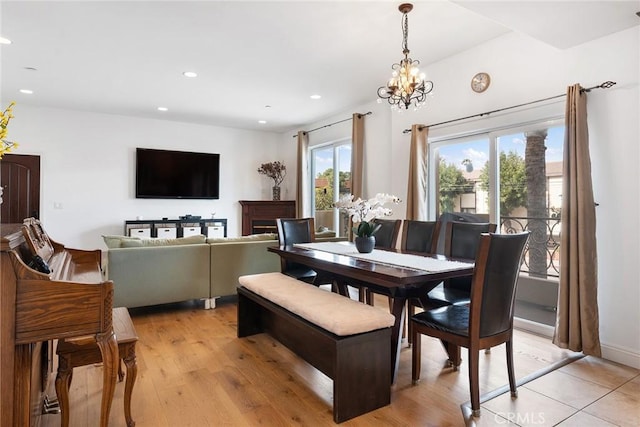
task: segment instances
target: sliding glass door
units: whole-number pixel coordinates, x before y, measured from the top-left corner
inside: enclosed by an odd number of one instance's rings
[[[321,146],[310,149],[313,192],[312,203],[312,215],[315,219],[316,232],[319,236],[325,233],[333,233],[337,236],[346,236],[348,224],[333,205],[338,200],[340,196],[351,193],[351,141],[347,140]]]

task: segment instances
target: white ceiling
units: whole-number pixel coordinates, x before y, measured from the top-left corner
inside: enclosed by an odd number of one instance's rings
[[[13,40],[11,45],[0,45],[2,106],[10,100],[23,104],[281,132],[375,100],[377,88],[388,79],[391,64],[401,59],[401,15],[396,6],[401,2],[379,1],[126,1],[1,1],[0,6],[0,36]],[[640,1],[414,1],[414,9],[409,15],[409,46],[413,59],[419,59],[428,72],[428,65],[511,31],[517,31],[563,49],[640,24]],[[200,75],[192,80],[181,75],[187,69]],[[32,89],[33,95],[20,94],[19,89]],[[321,100],[309,99],[312,94],[322,94]],[[156,111],[159,106],[168,107],[168,112]]]

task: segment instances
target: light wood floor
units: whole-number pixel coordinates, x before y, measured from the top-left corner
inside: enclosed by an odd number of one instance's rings
[[[131,314],[140,339],[137,347],[138,377],[133,393],[132,412],[137,426],[314,426],[334,425],[331,412],[332,381],[265,334],[241,339],[236,338],[236,304],[232,300],[221,303],[213,310],[203,310],[201,302],[131,310]],[[399,376],[393,388],[391,405],[345,422],[343,426],[494,426],[498,425],[575,426],[640,426],[640,371],[590,357],[583,358],[519,387],[519,399],[512,400],[507,392],[484,403],[480,419],[465,419],[460,405],[469,400],[466,356],[463,349],[463,365],[458,373],[446,367],[446,356],[438,341],[423,337],[422,379],[416,386],[411,385],[411,350],[405,345],[401,352]],[[70,394],[71,426],[97,426],[99,421],[102,373],[101,364],[75,369]],[[514,339],[516,377],[522,378],[575,354],[553,346],[549,339],[517,331]],[[480,375],[482,395],[508,384],[503,345],[481,356]],[[123,383],[118,383],[110,418],[110,426],[125,426],[123,411]],[[60,426],[60,415],[46,415],[43,427]],[[49,395],[55,396],[51,380]],[[383,309],[387,300],[376,305]]]

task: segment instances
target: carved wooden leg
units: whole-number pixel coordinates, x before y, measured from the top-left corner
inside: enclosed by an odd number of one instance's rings
[[[101,409],[101,416],[100,427],[108,427],[109,415],[114,394],[117,375],[117,362],[119,364],[118,347],[114,332],[112,330],[106,333],[97,335],[96,340],[101,352],[103,363],[103,387]]]
[[[71,381],[72,368],[70,368],[66,357],[59,357],[58,365],[58,369],[55,381],[55,387],[58,401],[61,413],[61,427],[69,427],[69,388]]]
[[[132,392],[137,376],[137,361],[135,351],[135,341],[126,347],[125,353],[123,356],[124,362],[127,368],[127,372],[125,385],[124,404],[125,418],[128,427],[134,427],[136,422],[132,420],[131,411],[131,400]]]

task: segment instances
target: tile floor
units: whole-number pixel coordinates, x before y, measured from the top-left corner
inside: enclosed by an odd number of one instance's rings
[[[478,427],[503,425],[508,426],[548,426],[573,427],[640,426],[640,370],[587,356],[518,387],[518,399],[512,399],[508,392],[483,403],[481,417],[469,419],[467,424]]]

